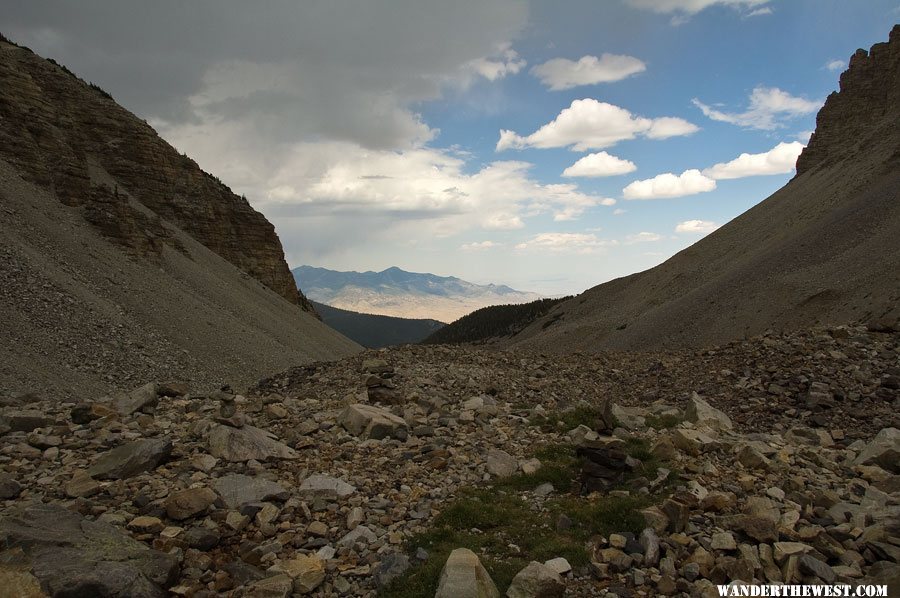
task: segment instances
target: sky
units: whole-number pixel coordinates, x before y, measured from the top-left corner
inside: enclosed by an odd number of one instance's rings
[[[769,196],[794,175],[793,164],[815,127],[815,116],[855,50],[886,40],[893,23],[900,22],[900,0],[455,0],[272,0],[263,4],[223,0],[79,0],[0,0],[0,33],[62,64],[111,93],[121,104],[151,124],[168,141],[244,196],[276,226],[290,266],[310,265],[340,270],[381,270],[393,266],[552,295],[576,293],[600,283],[657,265]]]

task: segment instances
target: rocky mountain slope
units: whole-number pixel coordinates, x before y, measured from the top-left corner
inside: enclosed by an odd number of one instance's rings
[[[869,53],[859,49],[840,79],[840,91],[830,95],[818,116],[816,131],[797,163],[797,174],[784,188],[739,217],[656,268],[599,285],[560,305],[517,336],[511,345],[557,351],[579,349],[701,346],[775,329],[795,329],[820,323],[836,323],[900,317],[900,169],[900,26],[894,27],[889,42],[874,45]]]
[[[894,593],[900,580],[900,477],[896,457],[900,450],[900,335],[847,326],[786,335],[773,334],[699,352],[574,354],[562,360],[542,355],[439,346],[410,346],[293,368],[262,381],[243,395],[152,383],[106,401],[89,395],[67,402],[25,396],[0,408],[0,543],[0,579],[19,596],[65,595],[234,597],[345,596],[496,596],[510,588],[506,596],[718,596],[715,583],[890,583]]]
[[[362,313],[339,309],[312,300],[314,307],[324,323],[349,338],[367,348],[381,348],[394,345],[417,343],[443,327],[444,323],[428,319],[412,319]]]
[[[144,379],[176,379],[206,384],[247,383],[270,371],[296,363],[347,355],[360,347],[319,323],[292,279],[274,228],[246,202],[159,138],[148,125],[66,70],[15,45],[0,40],[0,326],[0,397],[35,391],[62,397],[129,387]]]
[[[490,305],[523,303],[539,299],[540,295],[515,290],[505,285],[478,285],[453,277],[443,277],[432,274],[408,272],[396,267],[389,268],[381,272],[343,272],[308,266],[300,266],[292,271],[298,283],[312,300],[345,310],[406,318],[432,319],[444,322],[451,322],[475,310]]]

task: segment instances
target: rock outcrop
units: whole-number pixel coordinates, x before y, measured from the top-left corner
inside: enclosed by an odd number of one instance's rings
[[[817,116],[816,130],[797,161],[797,176],[814,169],[832,166],[842,160],[873,152],[885,153],[884,157],[900,161],[900,137],[889,132],[896,128],[897,108],[900,104],[900,25],[895,25],[887,42],[875,44],[869,51],[860,48],[851,56],[848,69],[840,76],[840,91],[831,93]]]
[[[818,115],[816,130],[797,163],[797,175],[768,198],[655,268],[601,284],[559,304],[502,345],[561,353],[575,350],[696,348],[761,334],[767,330],[799,330],[819,325],[838,325],[853,322],[873,323],[884,329],[896,328],[900,312],[900,274],[895,266],[900,260],[900,127],[900,27],[894,27],[888,42],[874,45],[869,53],[859,49],[840,81],[840,91],[831,95]]]
[[[64,67],[35,55],[30,50],[0,41],[0,158],[17,168],[29,180],[53,191],[63,204],[81,208],[84,217],[106,235],[133,253],[148,256],[159,252],[163,244],[179,246],[169,227],[174,225],[290,301],[312,312],[312,306],[297,289],[273,226],[242,197],[236,195],[216,177],[201,170],[197,164],[160,138],[151,126],[122,107],[97,86],[87,84]]]

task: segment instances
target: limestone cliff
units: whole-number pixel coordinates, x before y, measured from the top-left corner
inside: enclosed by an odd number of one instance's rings
[[[299,292],[284,257],[282,246],[272,224],[220,181],[160,138],[151,126],[117,104],[105,91],[78,78],[67,69],[0,38],[0,158],[15,167],[26,179],[52,191],[63,204],[81,209],[87,221],[132,253],[152,258],[165,243],[178,248],[176,237],[170,233],[167,223],[177,226],[205,246],[290,301],[314,313],[307,299]]]
[[[842,160],[857,157],[867,153],[880,152],[882,157],[891,160],[900,159],[900,131],[897,127],[897,108],[900,104],[900,25],[895,25],[887,42],[874,44],[869,52],[859,48],[850,59],[848,69],[840,76],[840,91],[830,94],[825,104],[818,114],[816,130],[796,163],[798,176],[816,168],[831,166]]]

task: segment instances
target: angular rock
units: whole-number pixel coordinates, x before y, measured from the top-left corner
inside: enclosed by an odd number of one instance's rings
[[[68,497],[73,498],[86,498],[95,495],[100,491],[101,485],[97,481],[93,479],[87,471],[83,470],[77,470],[70,481],[65,485],[65,492]]]
[[[293,580],[287,574],[281,574],[256,581],[249,585],[243,595],[246,598],[289,598],[294,590]]]
[[[319,474],[315,474],[306,478],[298,489],[298,493],[305,498],[323,498],[327,500],[342,499],[347,497],[356,492],[356,488],[343,480],[329,476]]]
[[[166,598],[166,589],[175,581],[178,571],[178,562],[176,557],[154,550],[122,533],[112,526],[98,521],[91,521],[61,507],[49,504],[39,504],[26,507],[0,520],[0,543],[7,548],[21,547],[30,564],[34,575],[51,596],[101,596],[121,598]]]
[[[518,462],[513,456],[502,450],[496,449],[492,449],[487,452],[486,459],[486,466],[487,470],[491,475],[502,478],[511,476],[518,470]]]
[[[51,425],[56,421],[39,410],[28,410],[10,411],[3,414],[1,419],[8,427],[8,431],[15,432],[30,432],[38,428],[43,428]]]
[[[672,431],[671,436],[672,443],[679,449],[690,455],[696,456],[708,451],[717,445],[716,441],[709,435],[699,430],[687,428],[680,428]]]
[[[242,462],[251,460],[264,461],[275,459],[295,459],[299,457],[298,453],[278,440],[268,431],[248,425],[238,428],[219,424],[211,431],[208,438],[210,452],[214,457],[233,462]]]
[[[165,500],[164,505],[168,518],[176,520],[184,520],[202,513],[217,500],[217,494],[209,488],[202,487],[200,488],[189,488],[169,495]]]
[[[526,567],[519,571],[513,579],[506,593],[507,598],[557,598],[563,596],[565,589],[565,585],[559,574],[549,567],[533,560]]]
[[[713,407],[695,392],[690,398],[684,414],[686,420],[699,425],[703,425],[717,431],[732,430],[732,423],[730,418],[723,412]]]
[[[269,571],[287,574],[293,581],[293,592],[300,594],[307,594],[312,592],[321,585],[325,578],[325,564],[322,559],[315,555],[298,555],[291,559],[283,561],[272,567]]]
[[[7,500],[17,498],[22,490],[22,486],[9,474],[3,472],[0,476],[0,500]]]
[[[127,416],[142,410],[147,407],[153,407],[157,405],[158,401],[158,386],[155,382],[140,387],[128,393],[123,394],[114,398],[112,402],[112,406],[120,415]]]
[[[94,478],[103,479],[125,479],[146,471],[154,469],[169,457],[173,449],[172,441],[168,438],[152,438],[154,439],[139,440],[120,446],[101,455],[88,470],[89,475]]]
[[[356,436],[379,440],[390,437],[401,437],[405,439],[408,426],[405,420],[384,409],[372,405],[362,404],[354,404],[347,407],[337,420],[349,432]]]
[[[242,474],[232,474],[216,479],[212,484],[213,488],[221,497],[226,506],[231,509],[236,509],[246,504],[271,500],[284,501],[289,497],[289,492],[277,483],[264,478],[247,476]]]
[[[458,548],[451,552],[443,568],[435,598],[499,598],[499,591],[475,553],[468,549]]]
[[[896,428],[883,428],[875,437],[862,451],[856,459],[854,463],[858,465],[877,465],[895,474],[900,474],[900,431]]]

